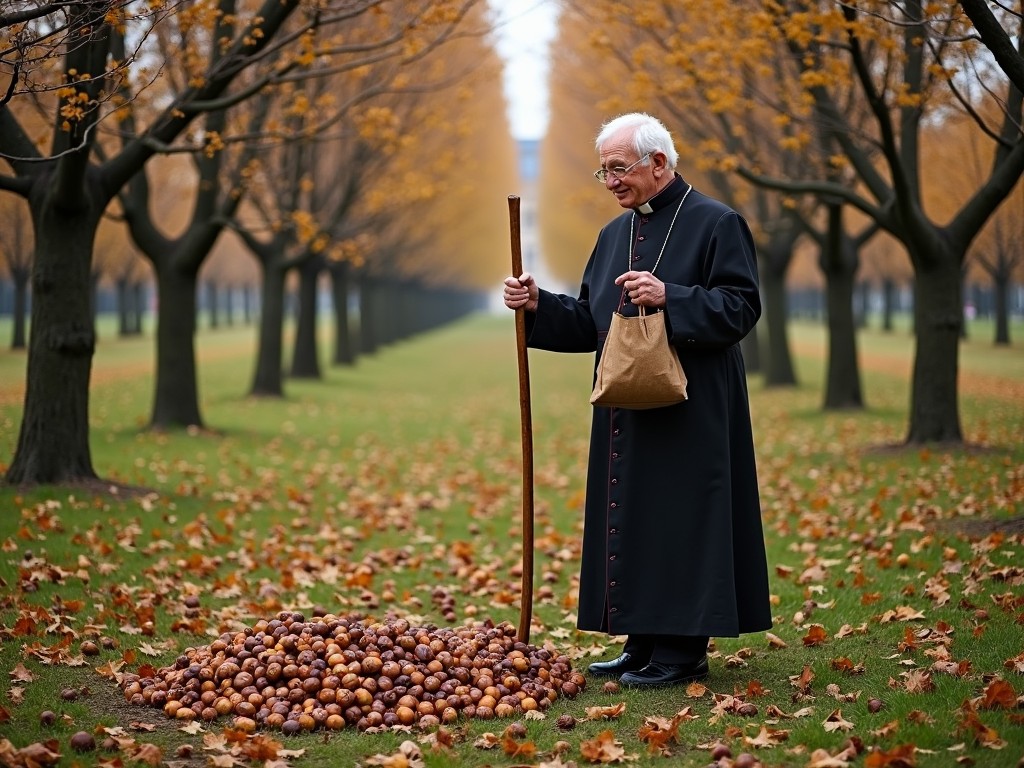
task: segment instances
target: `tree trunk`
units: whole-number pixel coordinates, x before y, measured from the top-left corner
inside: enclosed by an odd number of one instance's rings
[[[914,359],[908,443],[963,441],[958,409],[957,386],[958,360],[961,326],[963,321],[962,306],[962,283],[959,262],[953,255],[932,254],[930,259],[917,259],[914,311],[916,350]]]
[[[30,484],[63,484],[96,479],[89,446],[89,384],[95,337],[91,292],[82,288],[91,284],[90,269],[93,245],[101,212],[84,199],[77,209],[59,209],[44,195],[31,201],[36,246],[32,274],[32,305],[25,401],[18,441],[13,460],[6,474],[6,481],[13,485]]]
[[[132,286],[132,291],[134,314],[133,318],[132,331],[132,335],[141,335],[143,330],[143,319],[146,313],[146,283],[140,280],[134,282]]]
[[[129,294],[128,278],[124,277],[119,277],[115,282],[115,286],[117,302],[118,326],[118,336],[122,338],[130,335],[132,326],[131,317],[131,298]]]
[[[349,318],[350,266],[345,263],[333,264],[330,270],[334,316],[335,336],[334,340],[333,365],[353,365],[356,359],[355,348],[353,343]]]
[[[218,286],[215,280],[208,280],[206,284],[207,308],[209,320],[209,328],[216,329],[220,327],[219,308],[219,297]]]
[[[859,262],[856,246],[845,234],[842,227],[842,205],[829,205],[829,230],[819,263],[826,279],[827,325],[828,330],[827,339],[828,349],[824,406],[826,410],[863,408],[856,342],[856,320],[854,315],[855,277]]]
[[[257,359],[253,382],[250,392],[253,396],[283,397],[282,373],[283,369],[283,330],[286,269],[270,258],[263,264],[262,303],[260,315]]]
[[[895,281],[890,278],[883,278],[882,285],[882,330],[885,332],[891,332],[894,326],[893,319],[896,290],[896,286]]]
[[[150,426],[154,428],[166,428],[174,426],[202,426],[199,404],[195,354],[197,269],[189,267],[181,268],[179,259],[169,258],[154,259],[154,264],[159,271],[157,278],[158,310],[156,341],[156,376],[154,402]]]
[[[1009,305],[1008,296],[1010,279],[1008,274],[1004,279],[994,279],[993,283],[994,301],[995,329],[994,344],[998,346],[1008,346],[1010,342],[1009,319]]]
[[[359,291],[360,297],[359,310],[360,354],[365,355],[374,354],[378,348],[378,340],[376,324],[376,295],[375,280],[367,275],[363,275],[359,282]]]
[[[870,299],[871,287],[869,281],[861,281],[856,284],[856,307],[854,316],[855,326],[858,330],[868,327],[868,320],[870,313]]]
[[[30,269],[20,269],[10,268],[14,288],[13,305],[13,321],[11,349],[26,349],[26,320],[28,305],[28,287],[31,274]]]
[[[767,350],[764,383],[768,387],[787,386],[795,386],[797,382],[792,362],[788,340],[788,331],[787,302],[785,280],[785,270],[773,269],[768,258],[768,269],[761,269],[761,283],[764,300],[764,316],[767,326]]]
[[[297,378],[320,379],[321,373],[318,357],[317,323],[318,315],[318,283],[323,264],[321,259],[313,256],[304,261],[299,270],[299,286],[296,331],[294,340],[291,376]]]

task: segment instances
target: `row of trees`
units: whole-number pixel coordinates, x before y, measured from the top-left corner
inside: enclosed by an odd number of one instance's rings
[[[496,282],[503,273],[504,194],[481,195],[481,186],[505,184],[515,175],[514,147],[507,126],[485,6],[478,0],[263,0],[181,0],[170,2],[15,3],[0,19],[8,44],[0,52],[0,78],[10,78],[0,106],[0,156],[11,173],[0,176],[0,188],[25,200],[33,223],[32,308],[26,395],[18,446],[5,478],[12,483],[65,483],[95,478],[87,440],[89,375],[95,340],[89,289],[100,223],[112,218],[150,265],[157,289],[156,377],[151,427],[201,425],[194,346],[197,282],[200,269],[225,235],[237,238],[255,258],[261,274],[260,338],[252,394],[282,395],[282,325],[286,276],[298,273],[302,298],[298,335],[306,349],[315,348],[315,285],[325,270],[334,281],[338,327],[346,323],[351,281],[358,280],[363,325],[401,305],[433,323],[466,306],[473,291]],[[296,350],[301,375],[316,375],[316,360]],[[477,167],[485,156],[491,176],[484,180]]]
[[[566,137],[592,136],[607,115],[640,108],[661,115],[679,139],[682,173],[745,214],[756,229],[768,338],[762,368],[769,386],[796,382],[786,335],[785,277],[802,243],[814,248],[827,286],[829,338],[825,407],[862,407],[853,312],[853,292],[861,254],[872,242],[888,241],[880,251],[908,256],[914,277],[916,345],[908,442],[962,441],[957,394],[958,345],[962,320],[962,280],[970,250],[988,224],[988,247],[977,257],[1005,288],[1020,259],[1023,193],[1011,197],[1024,169],[1024,135],[1020,71],[1024,61],[1021,4],[787,0],[741,2],[670,0],[646,4],[641,13],[611,0],[565,1],[555,51],[551,132],[542,148],[542,168],[568,152],[580,179],[594,161],[593,146]],[[548,200],[575,200],[575,212],[543,223],[543,246],[564,278],[578,271],[578,254],[588,252],[595,226],[609,217],[610,203],[604,190],[545,177],[540,194]]]

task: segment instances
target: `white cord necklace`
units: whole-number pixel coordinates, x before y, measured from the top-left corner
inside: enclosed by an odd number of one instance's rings
[[[650,271],[652,275],[659,264],[666,247],[673,228],[682,206],[693,187],[691,183],[679,203],[675,212],[663,244],[654,265]],[[632,270],[633,255],[635,243],[634,236],[634,224],[636,217],[635,211],[631,219],[630,242],[628,257],[627,272]]]

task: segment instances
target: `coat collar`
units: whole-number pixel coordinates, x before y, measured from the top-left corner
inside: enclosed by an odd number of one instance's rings
[[[639,214],[650,214],[657,211],[677,203],[682,196],[686,192],[688,185],[678,173],[674,173],[674,179],[663,189],[646,202],[634,209]]]

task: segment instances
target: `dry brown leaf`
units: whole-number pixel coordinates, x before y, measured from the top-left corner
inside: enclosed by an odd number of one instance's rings
[[[965,733],[973,737],[975,742],[984,747],[992,749],[1001,749],[1007,746],[1007,742],[1000,738],[997,731],[983,723],[970,701],[966,701],[961,707],[958,713],[959,725],[956,733]]]
[[[637,756],[627,756],[623,745],[616,739],[613,730],[606,730],[597,735],[594,739],[582,741],[580,745],[581,756],[589,762],[603,764],[618,763],[635,760]]]
[[[926,617],[924,613],[908,606],[900,606],[895,609],[886,611],[876,619],[882,624],[895,621],[909,621],[922,620]]]
[[[801,674],[797,676],[789,676],[790,683],[801,693],[806,694],[810,692],[810,685],[814,678],[814,674],[810,666],[805,666]]]
[[[24,682],[26,683],[34,681],[35,678],[31,671],[26,668],[22,662],[18,662],[15,666],[9,673],[12,682]]]
[[[899,720],[893,720],[879,728],[870,732],[872,735],[879,739],[883,739],[890,738],[899,728]]]
[[[827,633],[822,625],[814,624],[809,627],[808,634],[802,638],[803,644],[808,647],[812,647],[820,645],[828,639]]]
[[[638,735],[641,741],[648,742],[649,750],[652,754],[669,754],[668,742],[678,742],[678,728],[681,723],[698,718],[692,711],[691,707],[686,707],[671,718],[667,718],[659,716],[648,716],[639,730]]]
[[[691,682],[686,688],[685,692],[687,697],[692,698],[702,698],[707,692],[707,687],[703,684],[699,682]]]
[[[132,761],[139,762],[152,766],[159,766],[163,760],[162,750],[157,745],[150,743],[141,743],[138,747],[131,755]]]
[[[822,724],[826,732],[847,731],[851,730],[855,727],[853,723],[844,719],[842,715],[841,710],[837,709],[830,714]]]
[[[924,670],[915,669],[900,674],[905,679],[904,688],[910,693],[921,693],[933,691],[936,688],[929,672]]]
[[[587,720],[615,719],[622,716],[626,709],[626,704],[624,701],[617,704],[609,706],[601,706],[587,707],[585,711]]]
[[[980,709],[1003,709],[1012,710],[1017,707],[1017,695],[1013,687],[1009,682],[997,677],[989,683],[984,690],[982,699],[979,705]]]
[[[491,732],[484,732],[477,740],[473,742],[473,746],[479,749],[493,749],[501,745],[501,739],[495,734]]]
[[[282,743],[262,734],[256,734],[244,742],[239,745],[239,751],[253,761],[266,761],[278,757],[280,750],[284,747]]]
[[[917,748],[914,744],[898,745],[891,750],[883,750],[877,749],[868,753],[864,762],[864,768],[913,768],[917,765],[916,756]]]
[[[60,761],[61,755],[59,751],[60,745],[56,739],[52,739],[45,742],[36,742],[17,749],[7,738],[0,738],[0,763],[9,766],[30,766],[31,768],[51,766],[55,765]]]
[[[366,759],[365,764],[369,766],[380,766],[380,768],[425,768],[426,764],[421,749],[415,742],[407,740],[400,745],[398,751],[391,755],[378,754]]]
[[[743,742],[748,745],[755,748],[772,748],[787,740],[789,736],[789,731],[781,729],[772,729],[762,725],[758,734],[753,737],[743,736]]]
[[[843,694],[838,684],[833,683],[826,686],[826,693],[837,700],[844,702],[856,702],[859,698],[861,694],[861,691],[857,691]]]
[[[529,741],[519,742],[506,732],[501,739],[501,744],[504,754],[510,757],[521,757],[530,760],[537,752],[536,746],[533,741]]]
[[[814,750],[811,754],[805,768],[847,768],[851,765],[850,760],[856,757],[856,755],[850,756],[845,750],[837,755],[833,755],[826,750],[818,748]]]

